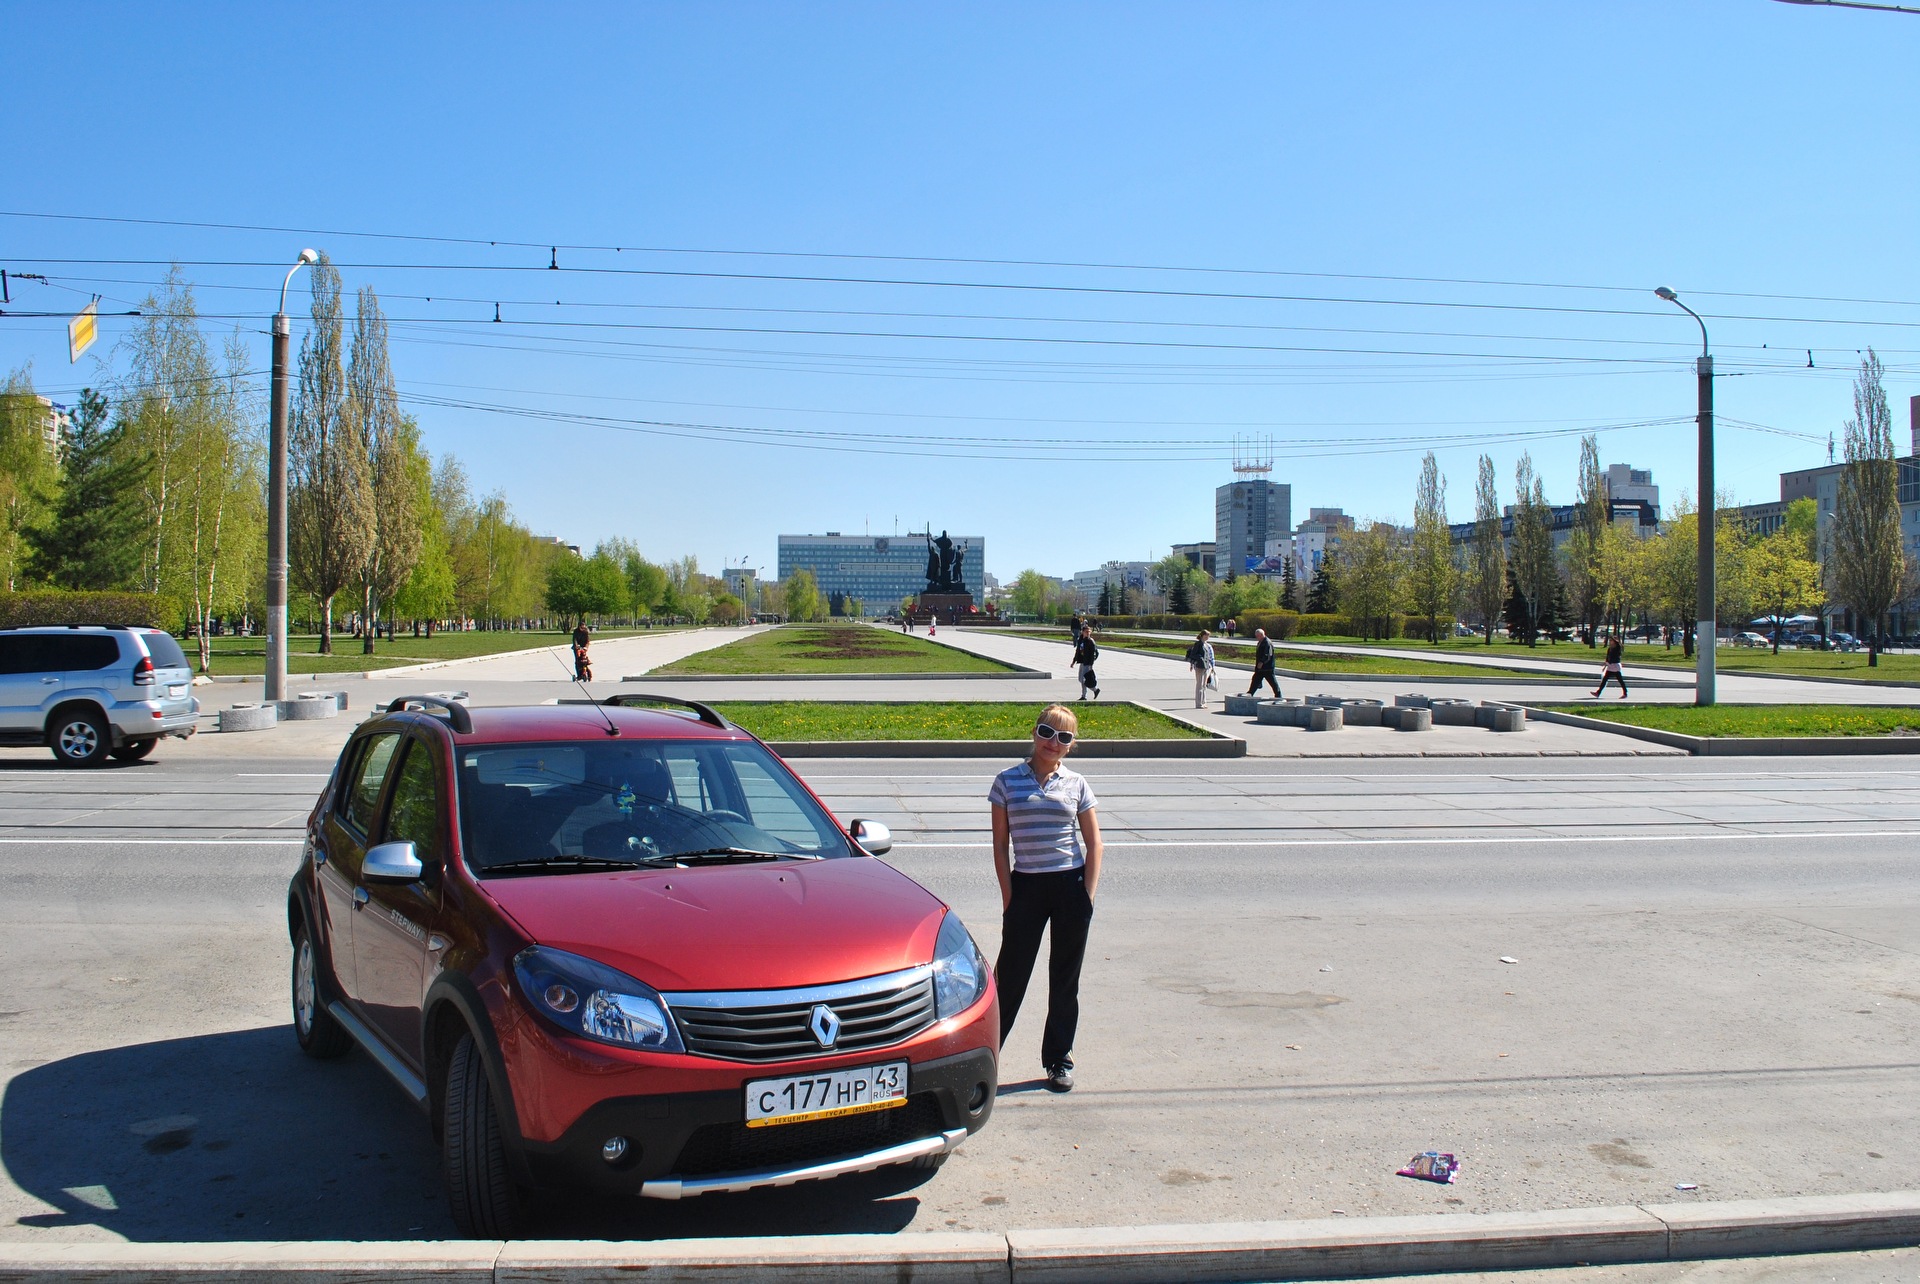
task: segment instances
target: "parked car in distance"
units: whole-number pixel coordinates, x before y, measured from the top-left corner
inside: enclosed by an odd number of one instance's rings
[[[622,695],[602,704],[473,709],[433,697],[401,697],[356,729],[313,810],[287,900],[295,1037],[311,1057],[336,1057],[357,1043],[433,1121],[453,1221],[463,1237],[506,1238],[525,1225],[529,1191],[567,1188],[666,1199],[784,1185],[901,1164],[931,1169],[990,1118],[997,1087],[998,999],[989,967],[960,919],[933,894],[880,860],[892,836],[876,821],[839,822],[773,751],[702,704]],[[636,700],[687,711],[625,707]]]
[[[0,745],[47,745],[61,765],[95,767],[111,757],[128,762],[144,758],[164,736],[189,737],[196,730],[199,705],[191,693],[192,673],[186,657],[170,634],[156,629],[100,626],[42,626],[0,629]]]
[[[1784,642],[1798,649],[1825,649],[1825,641],[1818,632],[1804,631],[1794,631],[1785,635]]]
[[[1738,647],[1772,647],[1771,638],[1761,633],[1750,631],[1744,631],[1734,635],[1731,640],[1731,645]]]
[[[1835,631],[1829,634],[1829,649],[1849,652],[1858,651],[1863,644],[1856,636],[1847,632]]]

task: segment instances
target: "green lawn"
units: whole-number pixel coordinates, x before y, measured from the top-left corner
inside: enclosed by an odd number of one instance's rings
[[[919,637],[861,624],[841,625],[785,625],[709,651],[699,653],[650,671],[659,675],[736,675],[838,673],[1003,673],[1012,667]]]
[[[293,635],[289,640],[288,671],[297,674],[357,672],[428,662],[483,656],[540,647],[567,645],[571,633],[508,631],[438,632],[431,638],[415,638],[404,632],[390,641],[379,639],[375,655],[364,655],[361,641],[349,635],[335,635],[333,655],[318,655],[319,635]],[[250,637],[223,636],[212,638],[212,673],[226,675],[263,675],[265,666],[265,637],[258,635]],[[635,635],[633,631],[595,631],[595,641]],[[180,642],[190,661],[197,664],[197,645],[191,638]]]
[[[1558,711],[1632,725],[1700,736],[1735,737],[1888,735],[1902,729],[1920,734],[1920,707],[1839,705],[1719,705],[1703,708],[1690,705],[1566,705],[1550,706]]]
[[[1393,656],[1289,650],[1283,645],[1275,653],[1278,668],[1327,676],[1356,675],[1431,677],[1437,676],[1510,678],[1516,676],[1532,676],[1513,670],[1461,662],[1416,660]],[[1142,651],[1182,658],[1192,640],[1096,632],[1096,641],[1104,648]],[[1251,664],[1254,646],[1251,642],[1227,641],[1211,638],[1217,660]],[[1020,635],[1064,642],[1065,631],[1021,631]]]
[[[713,707],[735,723],[770,741],[956,740],[1028,740],[1043,705],[1036,702],[934,702],[898,703],[786,701],[716,701]],[[1202,739],[1206,733],[1155,711],[1131,704],[1088,702],[1075,706],[1081,730],[1090,739]]]
[[[1757,672],[1849,678],[1860,680],[1920,680],[1920,654],[1882,654],[1876,667],[1868,667],[1866,651],[1850,653],[1782,648],[1777,657],[1766,647],[1745,648],[1722,645],[1716,649],[1716,670],[1730,672]],[[1492,647],[1477,639],[1446,639],[1436,647],[1421,640],[1402,639],[1385,642],[1368,642],[1350,638],[1316,637],[1295,640],[1359,649],[1384,647],[1407,650],[1439,650],[1454,654],[1477,654],[1489,660],[1523,656],[1539,659],[1600,663],[1601,649],[1586,647],[1575,641],[1529,647],[1498,637]],[[1628,665],[1663,666],[1691,671],[1696,664],[1677,644],[1670,649],[1662,644],[1627,643],[1623,658]]]

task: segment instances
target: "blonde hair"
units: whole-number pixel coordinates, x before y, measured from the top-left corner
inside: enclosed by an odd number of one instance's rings
[[[1076,713],[1069,707],[1058,703],[1047,706],[1040,714],[1038,720],[1047,722],[1059,730],[1064,730],[1078,734],[1078,722]]]

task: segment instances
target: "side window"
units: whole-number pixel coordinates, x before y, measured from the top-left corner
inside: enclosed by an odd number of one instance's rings
[[[28,672],[26,638],[16,634],[0,635],[0,675],[8,675]]]
[[[442,855],[439,798],[439,774],[435,768],[432,752],[426,744],[416,740],[409,743],[394,782],[383,841],[411,841],[421,862],[430,867],[439,863]]]
[[[360,755],[346,795],[345,819],[364,834],[372,831],[380,795],[400,739],[398,733],[386,733],[370,737],[366,748]]]
[[[673,781],[673,801],[682,807],[701,812],[728,808],[723,792],[725,786],[714,775],[715,764],[711,752],[691,745],[671,744],[666,746],[663,756]]]

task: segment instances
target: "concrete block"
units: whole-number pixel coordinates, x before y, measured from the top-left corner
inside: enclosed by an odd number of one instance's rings
[[[1838,1252],[1910,1245],[1920,1240],[1920,1192],[1908,1191],[1679,1204],[1649,1204],[1642,1207],[1668,1225],[1673,1259],[1761,1256],[1807,1252]]]
[[[1344,725],[1343,709],[1338,706],[1318,706],[1311,709],[1308,731],[1340,731]]]
[[[28,1281],[97,1281],[115,1284],[197,1284],[216,1280],[223,1284],[385,1284],[390,1281],[456,1284],[490,1284],[500,1241],[360,1242],[266,1242],[198,1243],[18,1242],[0,1246],[0,1284],[24,1284]]]
[[[1494,732],[1523,732],[1526,728],[1525,710],[1518,708],[1498,708],[1490,711],[1492,716],[1489,726]]]
[[[1430,697],[1422,694],[1415,693],[1395,696],[1394,705],[1398,707],[1425,708],[1430,708],[1433,702]]]
[[[1257,705],[1256,720],[1264,725],[1305,726],[1313,706],[1296,699],[1263,700]]]
[[[1305,704],[1327,707],[1339,707],[1343,702],[1343,697],[1320,694],[1318,695],[1309,695],[1305,697]]]
[[[1436,698],[1430,704],[1434,725],[1451,726],[1475,726],[1477,718],[1477,709],[1470,700],[1452,698]]]
[[[336,703],[329,699],[303,696],[298,698],[278,702],[278,715],[281,721],[314,720],[337,716],[339,711]]]
[[[262,730],[274,727],[278,721],[278,708],[272,704],[240,703],[219,712],[217,725],[220,732]]]
[[[1345,699],[1340,704],[1345,726],[1371,726],[1376,727],[1382,725],[1382,704],[1379,700],[1365,699]]]
[[[1260,697],[1256,695],[1238,694],[1228,694],[1224,700],[1224,711],[1228,716],[1253,717],[1257,715]]]
[[[1235,1281],[1332,1279],[1455,1271],[1505,1271],[1580,1263],[1605,1264],[1665,1259],[1666,1229],[1659,1219],[1631,1206],[1522,1213],[1319,1219],[1290,1222],[1197,1224],[1176,1226],[1014,1231],[1007,1236],[1014,1284],[1157,1284],[1169,1280],[1218,1284]]]
[[[339,691],[318,691],[302,693],[302,698],[321,698],[334,700],[337,712],[346,712],[349,708],[349,697],[347,691],[341,690]]]
[[[712,1284],[718,1280],[743,1281],[894,1284],[902,1279],[933,1284],[1008,1284],[1009,1258],[1005,1237],[991,1234],[942,1232],[922,1234],[831,1235],[689,1239],[646,1242],[510,1242],[499,1252],[494,1278],[498,1284],[591,1284],[615,1278],[643,1278],[651,1284]]]
[[[1399,731],[1414,732],[1430,730],[1433,724],[1433,714],[1431,708],[1419,707],[1396,706],[1382,710],[1383,724]]]

